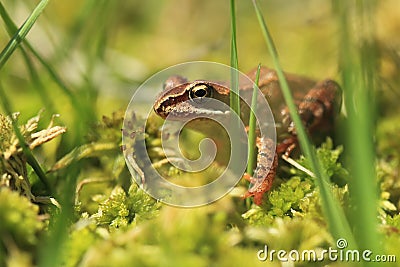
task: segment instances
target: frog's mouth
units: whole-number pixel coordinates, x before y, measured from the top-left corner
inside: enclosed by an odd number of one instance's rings
[[[165,110],[164,111],[165,118],[168,117],[169,119],[176,120],[205,117],[203,118],[213,118],[217,117],[222,118],[230,116],[230,111],[229,106],[222,104],[216,105],[215,101],[195,101],[189,100],[191,101],[186,101],[175,105],[175,106]]]

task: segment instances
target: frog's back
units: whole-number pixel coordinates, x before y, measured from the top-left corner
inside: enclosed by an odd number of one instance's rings
[[[275,70],[265,67],[261,67],[260,72],[260,76],[258,85],[261,91],[267,100],[274,116],[275,121],[277,125],[278,135],[279,133],[279,129],[287,130],[288,125],[288,116],[289,116],[286,104],[283,96],[278,77]],[[293,96],[295,103],[298,107],[304,97],[308,92],[312,88],[316,85],[316,81],[302,76],[286,73],[284,73]],[[257,69],[254,69],[248,73],[248,77],[253,81],[255,80]],[[247,86],[248,87],[253,86],[249,84],[245,84],[242,88]]]

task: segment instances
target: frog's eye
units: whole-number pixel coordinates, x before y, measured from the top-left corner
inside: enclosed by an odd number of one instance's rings
[[[201,84],[194,86],[190,91],[190,98],[192,99],[199,98],[212,97],[212,88],[209,86],[205,84]]]

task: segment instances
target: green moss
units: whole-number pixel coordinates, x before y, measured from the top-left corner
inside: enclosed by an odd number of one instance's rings
[[[339,146],[334,149],[332,139],[328,137],[325,142],[321,144],[321,145],[317,150],[317,156],[326,172],[328,176],[332,181],[337,183],[343,185],[348,181],[349,177],[349,173],[343,166],[339,160],[341,155],[343,151],[343,146]],[[301,156],[298,162],[299,164],[310,170],[310,164],[308,160],[302,156]],[[307,177],[306,174],[298,170],[292,170],[302,177]]]
[[[127,193],[119,186],[115,187],[110,196],[105,200],[98,204],[98,212],[91,216],[85,213],[82,214],[82,218],[72,227],[72,232],[68,240],[63,254],[65,266],[75,266],[86,257],[90,258],[94,255],[98,255],[99,261],[95,266],[124,266],[128,265],[126,259],[128,255],[121,255],[121,248],[118,247],[121,242],[121,239],[125,240],[130,238],[131,231],[135,231],[136,226],[156,217],[159,212],[160,207],[160,203],[154,200],[135,185],[132,185]],[[116,240],[115,244],[112,242],[108,244],[109,240]],[[102,251],[112,249],[112,253]],[[124,251],[123,254],[130,254],[130,251]]]
[[[377,167],[376,169],[378,180],[380,183],[381,197],[381,201],[380,205],[381,209],[383,209],[385,213],[388,212],[389,214],[400,210],[400,193],[399,160],[398,156],[394,155],[388,159],[382,159],[377,162]]]
[[[148,195],[135,184],[132,184],[127,195],[121,187],[115,187],[108,199],[99,205],[99,210],[94,216],[98,224],[104,226],[104,225],[109,226],[110,230],[113,230],[121,228],[125,228],[130,224],[135,224],[139,221],[154,218],[160,207],[160,203],[155,200]]]
[[[0,255],[7,255],[6,251],[30,251],[38,242],[38,235],[45,225],[38,218],[39,207],[31,203],[27,198],[20,196],[18,192],[12,191],[7,188],[0,188]],[[0,265],[4,264],[4,257],[0,257]]]
[[[387,219],[387,225],[392,226],[398,229],[393,231],[395,232],[399,232],[400,234],[400,214],[397,214],[393,216],[389,216]]]
[[[234,230],[226,231],[227,217],[225,213],[217,210],[218,206],[194,209],[181,209],[170,207],[164,207],[156,220],[147,221],[128,231],[117,231],[107,238],[94,244],[85,254],[81,266],[202,266],[245,266],[249,264],[254,267],[260,264],[254,250],[243,249],[236,246],[239,234]]]
[[[320,205],[319,194],[315,187],[314,180],[305,173],[293,167],[290,172],[294,175],[288,180],[282,183],[270,192],[267,199],[261,208],[254,207],[242,216],[252,225],[270,225],[274,217],[282,217],[305,216],[306,213],[311,213],[316,218],[321,218],[322,211]],[[347,179],[348,174],[347,170],[343,168],[341,164],[338,160],[342,151],[341,147],[334,149],[330,138],[317,149],[317,154],[321,161],[323,168],[325,168],[329,177],[338,176]],[[347,190],[333,185],[332,189],[338,199],[344,201]],[[309,166],[307,161],[303,156],[297,161],[306,168]]]
[[[389,117],[382,118],[378,121],[377,132],[377,138],[376,136],[378,152],[384,155],[399,155],[400,147],[398,140],[398,134],[400,130],[400,117],[398,112],[393,115]],[[397,98],[392,98],[395,99]]]
[[[84,254],[90,247],[90,246],[94,245],[96,240],[100,239],[98,235],[95,231],[96,229],[96,225],[87,221],[87,220],[83,219],[80,223],[84,224],[84,226],[76,229],[72,232],[68,240],[64,249],[64,267],[71,267],[76,266],[81,261]]]
[[[8,236],[17,243],[23,246],[27,246],[36,244],[38,231],[42,229],[43,225],[38,218],[39,207],[33,204],[25,198],[20,196],[17,192],[11,191],[5,188],[0,188],[0,222],[1,220],[0,231],[1,236],[10,235]]]
[[[306,194],[311,192],[314,188],[313,183],[309,179],[302,181],[300,177],[293,177],[285,183],[282,184],[278,189],[273,191],[269,196],[268,200],[272,207],[268,212],[272,215],[281,217],[289,213],[292,209],[297,210],[299,209],[299,203],[301,199],[305,197]]]

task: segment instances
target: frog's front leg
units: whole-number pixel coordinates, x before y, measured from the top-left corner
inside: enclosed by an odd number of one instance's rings
[[[277,153],[278,155],[282,155],[284,157],[289,157],[292,151],[297,147],[298,143],[297,135],[291,135],[283,140],[282,142],[277,145]]]
[[[257,160],[257,165],[253,176],[246,174],[244,176],[245,179],[249,181],[253,184],[251,188],[242,196],[245,198],[252,196],[254,197],[254,204],[261,205],[263,196],[265,192],[269,191],[271,187],[276,174],[276,171],[278,163],[278,159],[277,154],[275,150],[275,143],[271,139],[264,137],[257,137],[256,144],[258,149]]]

